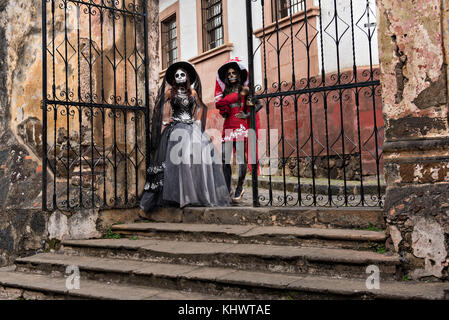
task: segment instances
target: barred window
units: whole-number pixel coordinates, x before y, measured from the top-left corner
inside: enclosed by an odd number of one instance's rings
[[[272,0],[272,8],[273,8],[272,12],[277,14],[278,19],[281,19],[290,15],[304,10],[304,1],[306,0],[277,0],[277,9],[275,9],[276,5],[276,0]],[[273,23],[276,19],[276,18],[275,14],[272,15],[273,19]]]
[[[161,31],[162,57],[162,66],[164,70],[166,68],[178,60],[177,52],[178,54],[177,47],[177,33],[176,14],[162,21]]]
[[[204,52],[215,48],[223,44],[224,42],[223,17],[223,13],[222,0],[202,0],[202,16],[203,50]]]

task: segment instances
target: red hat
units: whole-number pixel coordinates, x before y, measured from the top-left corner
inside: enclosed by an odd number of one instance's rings
[[[215,101],[222,96],[225,86],[224,80],[226,75],[227,70],[232,67],[233,68],[240,70],[241,74],[241,78],[244,85],[247,86],[249,85],[249,73],[246,68],[238,57],[236,57],[224,63],[218,70],[217,75],[215,91]]]

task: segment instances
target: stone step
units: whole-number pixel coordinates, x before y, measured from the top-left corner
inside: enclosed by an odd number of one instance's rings
[[[378,266],[382,274],[383,279],[395,279],[400,276],[399,263],[399,257],[394,255],[385,255],[367,251],[306,247],[297,247],[254,244],[238,244],[203,242],[172,241],[160,240],[102,239],[96,240],[71,240],[62,242],[65,252],[75,255],[83,255],[109,258],[114,257],[124,259],[157,262],[195,265],[200,266],[236,268],[240,270],[263,271],[270,271],[316,275],[336,276],[366,278],[366,268],[370,265]]]
[[[258,176],[258,184],[259,188],[277,190],[285,190],[291,193],[298,193],[298,181],[297,177],[287,176],[284,184],[284,180],[282,176],[272,176],[270,181],[270,176]],[[316,194],[325,195],[329,195],[329,191],[333,195],[344,195],[345,191],[344,180],[331,179],[330,185],[326,178],[315,178],[315,190]],[[379,187],[377,183],[377,179],[371,179],[371,180],[363,182],[363,192],[365,196],[376,195],[379,193],[379,188],[381,195],[385,194],[386,186],[384,179],[381,179]],[[346,180],[346,191],[347,195],[360,195],[362,190],[362,185],[360,181],[350,180]],[[300,189],[302,193],[313,193],[313,179],[300,177]],[[249,174],[245,179],[244,186],[251,189],[252,183],[252,179]],[[238,183],[238,176],[233,176],[232,179],[233,187]]]
[[[133,224],[122,224],[113,226],[112,230],[117,233],[126,237],[133,237],[167,240],[207,242],[235,243],[281,245],[326,247],[331,248],[356,249],[370,249],[374,250],[379,246],[383,246],[386,239],[385,233],[372,231],[340,229],[328,229],[272,226],[242,225],[195,224],[179,223],[135,223]]]
[[[284,193],[283,189],[271,189],[266,188],[263,185],[258,188],[259,207],[269,206],[276,207],[306,207],[310,208],[317,207],[380,207],[385,200],[384,198],[384,194],[381,193],[380,200],[377,194],[370,194],[364,193],[363,197],[360,195],[353,195],[348,192],[346,194],[342,191],[331,194],[331,197],[323,193],[315,192],[315,195],[311,190],[300,193],[287,190]],[[236,204],[231,205],[246,206],[253,206],[253,191],[251,187],[244,187],[244,193],[240,201]]]
[[[87,169],[79,170],[79,168],[77,168],[73,171],[72,176],[73,177],[78,177],[78,179],[81,175],[84,178],[88,177],[92,177],[92,175],[99,176],[104,174],[104,173],[102,169],[97,169],[93,171],[91,169]]]
[[[316,207],[222,207],[208,208],[188,207],[183,209],[167,208],[160,209],[149,214],[148,218],[154,221],[161,222],[215,224],[222,224],[245,225],[249,224],[265,226],[288,226],[322,228],[338,228],[349,229],[375,227],[381,230],[385,228],[385,223],[383,215],[383,210],[379,208],[358,208],[342,207],[336,208],[324,207],[320,208]]]
[[[56,277],[49,274],[36,274],[17,272],[8,269],[6,270],[0,270],[0,300],[16,300],[20,299],[39,300],[72,299],[117,300],[209,300],[216,299],[216,297],[208,295],[181,291],[177,290],[170,290],[139,285],[119,284],[114,284],[105,282],[82,279],[80,283],[80,289],[68,290],[66,286],[66,279],[63,277]]]
[[[102,157],[95,156],[92,162],[92,158],[89,156],[91,155],[85,155],[81,161],[81,165],[84,166],[90,167],[92,164],[96,167],[98,166],[102,166],[106,164],[106,160]]]
[[[40,273],[63,277],[67,266],[76,265],[80,271],[81,287],[93,280],[105,283],[112,283],[112,286],[128,288],[122,285],[132,286],[136,284],[150,288],[165,288],[164,294],[172,297],[174,290],[184,292],[191,291],[198,292],[195,296],[203,294],[207,297],[249,299],[321,299],[326,298],[343,299],[441,299],[448,298],[445,293],[449,288],[449,283],[431,283],[415,282],[381,281],[379,289],[367,289],[365,279],[346,279],[304,275],[296,275],[238,270],[238,269],[208,267],[198,266],[169,264],[91,257],[81,257],[58,254],[40,254],[35,256],[16,260],[17,270],[20,274],[16,273],[14,277],[27,276],[32,276],[26,273]],[[121,297],[128,296],[124,294],[117,293]],[[138,290],[134,295],[141,295]]]

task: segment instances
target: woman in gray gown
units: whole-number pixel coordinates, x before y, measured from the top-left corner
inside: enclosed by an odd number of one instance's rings
[[[222,170],[220,157],[209,136],[204,132],[207,115],[207,108],[201,100],[201,84],[199,76],[193,66],[187,62],[177,62],[168,68],[159,92],[153,114],[150,166],[147,171],[147,178],[140,204],[141,208],[147,213],[158,207],[213,206],[229,206],[230,198]],[[169,122],[161,133],[164,105],[167,100],[170,104],[172,115]],[[169,90],[165,93],[166,84],[170,86]]]

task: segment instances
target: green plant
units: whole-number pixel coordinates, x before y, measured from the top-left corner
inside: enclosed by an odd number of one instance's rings
[[[404,281],[411,281],[412,280],[410,276],[408,275],[404,275],[402,279]]]
[[[285,299],[288,300],[294,300],[294,294],[293,292],[289,292],[285,295]]]
[[[52,239],[47,240],[47,246],[45,250],[43,251],[48,252],[50,252],[52,250],[58,251],[60,249],[61,245],[61,241],[57,239],[52,238]]]
[[[113,232],[111,228],[108,228],[104,237],[106,239],[120,239],[121,237],[121,235]]]
[[[375,226],[373,226],[370,222],[368,226],[366,229],[366,230],[371,231],[375,231],[377,232],[381,230]]]
[[[132,236],[128,238],[131,240],[136,240],[140,239],[136,236]]]
[[[384,254],[386,252],[386,248],[383,246],[379,245],[378,247],[377,245],[376,252],[380,254]]]
[[[376,232],[380,231],[380,229],[370,223],[369,223],[367,227],[359,228],[361,227],[357,228],[355,229],[357,230],[372,231],[376,231]]]

